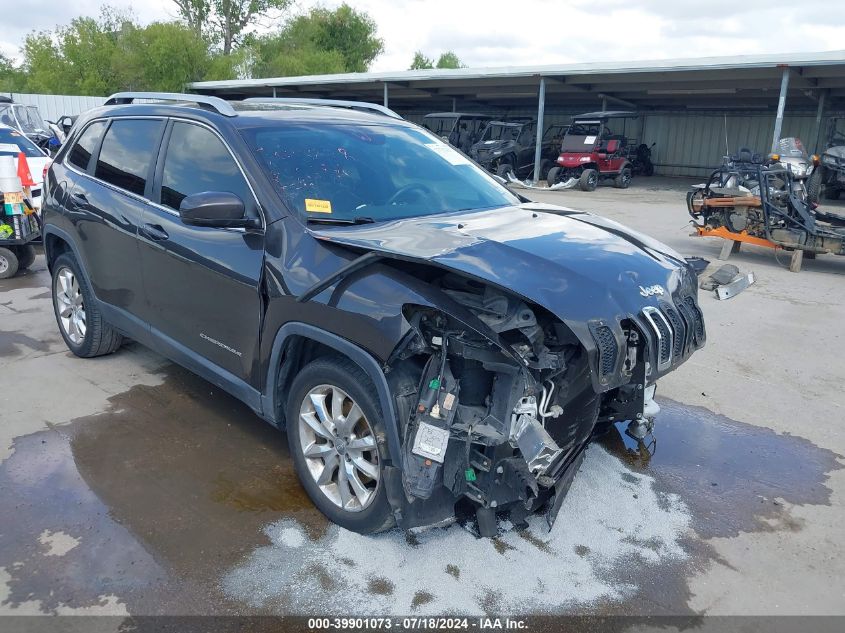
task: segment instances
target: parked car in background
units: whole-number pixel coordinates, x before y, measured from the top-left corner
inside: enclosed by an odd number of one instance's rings
[[[49,156],[19,131],[8,126],[0,124],[0,156],[12,156],[17,159],[20,152],[24,152],[30,172],[35,183],[31,190],[33,205],[37,208],[41,207],[42,182],[45,171],[51,160]]]
[[[126,93],[83,115],[49,170],[44,205],[45,251],[58,330],[72,353],[84,358],[116,352],[124,335],[152,348],[239,398],[270,423],[286,429],[293,462],[308,496],[331,521],[361,533],[442,523],[455,517],[456,504],[474,509],[481,535],[495,535],[497,511],[522,524],[530,512],[543,511],[552,525],[592,438],[618,421],[628,421],[635,437],[646,435],[659,408],[653,397],[658,380],[684,363],[706,341],[695,274],[682,257],[663,244],[593,214],[523,200],[438,137],[380,106],[357,105],[370,112],[344,110],[341,102],[296,99],[230,102],[208,96]]]

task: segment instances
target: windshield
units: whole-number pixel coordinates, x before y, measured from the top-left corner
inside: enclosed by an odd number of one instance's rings
[[[289,206],[311,220],[332,222],[375,221],[421,216],[444,212],[482,209],[518,204],[519,200],[459,152],[421,129],[396,125],[320,124],[298,123],[281,126],[244,129],[242,133]]]
[[[807,158],[807,153],[800,138],[790,137],[780,139],[777,144],[777,153],[784,157]]]
[[[38,149],[36,145],[19,132],[15,130],[6,128],[0,128],[0,155],[4,156],[9,155],[17,156],[22,150],[27,157],[36,157],[43,158],[44,154]]]
[[[562,143],[562,151],[567,152],[591,152],[601,132],[601,123],[597,122],[593,123],[577,122],[570,126]]]
[[[486,128],[482,136],[482,141],[503,140],[515,140],[518,138],[521,128],[519,125],[508,125],[497,123],[490,123]]]
[[[37,107],[33,106],[17,106],[15,112],[22,131],[26,133],[31,133],[46,132],[47,128],[41,117]]]
[[[457,121],[457,117],[428,117],[424,119],[423,124],[426,128],[439,137],[449,137]]]

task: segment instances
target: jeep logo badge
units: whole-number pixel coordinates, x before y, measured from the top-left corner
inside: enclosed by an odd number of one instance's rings
[[[647,297],[651,296],[658,295],[662,296],[665,292],[663,286],[656,284],[651,286],[645,287],[641,286],[639,287],[640,293],[643,297]]]

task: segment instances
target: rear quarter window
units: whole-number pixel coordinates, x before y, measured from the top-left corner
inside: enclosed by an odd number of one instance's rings
[[[105,122],[101,121],[97,121],[88,126],[71,149],[68,156],[69,163],[84,171],[88,169],[90,158],[105,128]]]

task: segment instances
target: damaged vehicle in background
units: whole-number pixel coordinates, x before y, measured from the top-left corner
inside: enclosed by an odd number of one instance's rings
[[[646,436],[659,409],[653,398],[658,379],[686,361],[706,340],[695,275],[683,258],[659,242],[596,215],[521,199],[441,139],[376,105],[370,113],[343,109],[335,101],[279,100],[231,102],[194,95],[158,95],[168,102],[132,104],[142,93],[117,95],[83,117],[49,171],[45,208],[45,247],[59,329],[71,351],[84,358],[114,352],[126,335],[179,362],[247,403],[260,416],[286,431],[296,471],[313,502],[330,520],[359,533],[442,524],[463,508],[476,514],[480,535],[494,535],[498,511],[522,524],[529,513],[544,511],[551,527],[592,438],[618,421],[628,421],[631,435]]]

